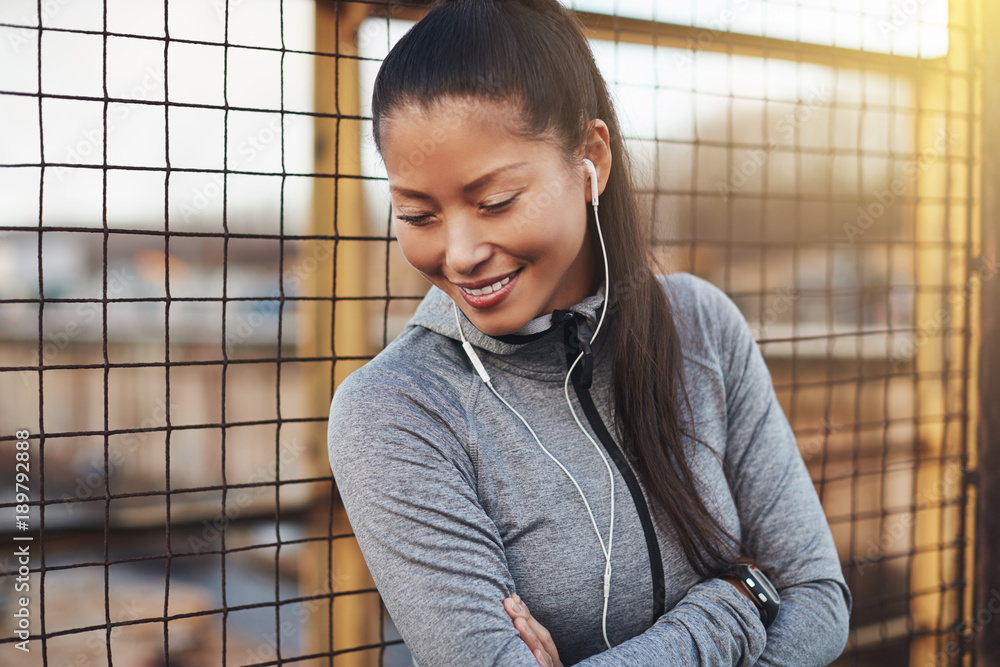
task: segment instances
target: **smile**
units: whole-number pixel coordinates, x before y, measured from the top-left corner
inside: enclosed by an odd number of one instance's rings
[[[511,277],[507,276],[500,281],[491,284],[478,289],[473,289],[461,288],[465,293],[475,296],[487,295],[499,290],[510,281]]]
[[[485,309],[492,308],[502,303],[514,288],[521,270],[519,269],[504,277],[491,283],[483,284],[476,287],[466,287],[458,285],[460,293],[466,302],[471,306],[478,309]]]

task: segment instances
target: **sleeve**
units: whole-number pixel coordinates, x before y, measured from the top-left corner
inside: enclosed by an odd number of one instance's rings
[[[460,405],[442,414],[420,406],[433,404],[436,411],[449,402],[442,396],[427,398],[425,387],[408,391],[381,383],[369,386],[351,376],[334,396],[329,423],[329,461],[360,548],[389,612],[418,665],[537,665],[502,607],[502,600],[515,591],[499,533],[477,499],[474,467],[453,426],[465,420]],[[844,647],[851,600],[823,511],[773,390],[769,372],[741,313],[725,294],[713,287],[718,297],[712,308],[725,383],[727,414],[727,458],[736,469],[744,541],[759,551],[759,564],[769,571],[782,596],[782,612],[766,634],[755,607],[732,584],[715,578],[691,586],[683,599],[640,635],[576,664],[587,666],[696,665],[827,665]]]
[[[726,410],[726,459],[734,468],[743,542],[756,551],[759,564],[769,573],[781,596],[782,608],[776,621],[765,632],[756,607],[730,583],[711,578],[692,587],[681,601],[641,635],[577,664],[591,666],[642,665],[740,665],[793,666],[828,665],[843,651],[847,638],[851,599],[825,514],[796,444],[796,440],[774,392],[770,373],[744,316],[724,292],[706,281],[692,277],[696,301],[689,306],[703,309],[701,333],[715,349],[723,375]]]
[[[350,377],[338,390],[331,406],[328,437],[331,468],[360,548],[389,613],[419,666],[460,665],[537,666],[536,660],[521,639],[501,604],[515,589],[498,530],[477,499],[474,470],[451,425],[462,419],[457,409],[441,417],[416,404],[414,393],[380,385],[370,388]],[[728,582],[711,579],[691,587],[684,599],[642,634],[576,664],[589,666],[698,665],[750,665],[763,648],[765,636],[756,608]],[[448,402],[440,394],[432,400],[436,410]]]
[[[719,299],[721,345],[727,408],[727,460],[732,464],[737,482],[735,497],[741,514],[743,542],[755,551],[759,564],[768,572],[782,599],[778,618],[767,631],[767,643],[758,665],[827,665],[841,653],[846,643],[852,598],[844,579],[839,559],[824,511],[796,444],[795,437],[775,395],[770,373],[742,313],[722,291],[714,287]]]
[[[720,579],[708,579],[690,588],[683,599],[641,634],[576,664],[588,667],[628,667],[662,665],[673,667],[696,665],[715,667],[725,665],[742,666],[753,665],[765,646],[765,633],[757,608],[731,584]]]
[[[515,590],[498,530],[477,500],[474,469],[448,420],[415,406],[414,392],[394,387],[366,384],[349,378],[337,391],[331,406],[328,436],[329,456],[333,475],[360,548],[383,601],[415,661],[422,666],[470,665],[533,666],[537,661],[520,638],[501,602]]]

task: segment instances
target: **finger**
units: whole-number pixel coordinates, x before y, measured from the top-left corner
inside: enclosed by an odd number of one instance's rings
[[[512,602],[510,606],[511,612],[514,620],[521,618],[527,621],[527,626],[530,631],[537,641],[548,654],[554,654],[556,649],[550,633],[539,621],[532,616],[525,603],[515,594],[510,598]]]
[[[519,607],[517,602],[512,596],[504,600],[504,608],[512,620],[519,618],[527,619],[530,615],[526,608],[523,604]]]
[[[546,662],[545,657],[539,658],[539,655],[546,656],[547,655],[538,638],[532,631],[531,628],[525,619],[518,617],[514,622],[514,627],[519,633],[520,637],[542,667],[551,667],[551,661]]]
[[[526,603],[521,599],[519,595],[515,593],[511,596],[515,603],[515,607],[518,611],[519,615],[529,619],[532,618],[530,611]]]
[[[548,656],[554,656],[559,654],[552,639],[550,632],[532,616],[529,615],[527,620],[531,632]]]
[[[541,667],[554,667],[557,654],[548,650],[541,643],[540,639],[534,629],[538,624],[528,625],[522,620],[514,626],[522,626],[518,628],[521,635],[522,639],[532,652]]]
[[[526,619],[530,618],[531,616],[526,604],[515,594],[505,600],[504,603],[505,609],[511,617],[512,620],[519,617]]]
[[[558,651],[548,630],[530,614],[526,604],[516,594],[504,600],[504,607],[512,619],[513,625],[518,631],[522,639],[543,667],[553,667],[557,664],[561,664],[557,657]],[[539,659],[538,655],[544,655],[544,659]]]
[[[531,624],[526,620],[520,617],[514,621],[514,627],[520,634],[523,641],[528,645],[529,649],[533,652],[540,649],[544,650],[539,638],[532,628]]]
[[[527,622],[523,619],[515,623],[515,627],[521,632],[522,638],[529,647],[537,656],[539,653],[544,654],[545,659],[541,664],[551,667],[554,663],[555,657],[558,653],[550,634],[539,622],[532,617]]]

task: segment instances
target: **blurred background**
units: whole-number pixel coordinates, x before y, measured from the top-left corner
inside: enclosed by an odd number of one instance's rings
[[[0,555],[0,664],[263,665],[281,664],[408,665],[411,661],[366,571],[330,476],[325,443],[326,414],[336,384],[399,333],[429,285],[404,262],[394,240],[385,175],[371,139],[369,94],[381,60],[427,4],[296,0],[5,0],[0,6],[0,373],[0,436],[6,473],[0,480],[0,533],[15,543],[14,431],[28,429],[30,436],[31,654],[15,650],[16,558]],[[984,149],[1000,137],[985,130],[987,99],[999,100],[983,59],[997,56],[990,0],[565,0],[577,11],[615,96],[635,163],[645,221],[661,272],[690,271],[724,288],[751,323],[829,519],[855,603],[844,665],[974,664],[974,642],[992,623],[993,610],[976,590],[976,467],[984,357],[999,354],[983,332],[1000,267],[994,246],[1000,202],[983,200]]]

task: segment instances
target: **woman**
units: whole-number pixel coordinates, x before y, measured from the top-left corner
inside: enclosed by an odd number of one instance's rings
[[[380,69],[373,95],[374,137],[387,169],[398,241],[405,258],[434,285],[403,333],[376,358],[343,382],[332,401],[329,436],[331,466],[355,534],[381,596],[418,665],[677,665],[827,665],[844,647],[851,601],[825,517],[749,329],[735,305],[719,289],[687,273],[657,278],[649,270],[621,132],[604,82],[575,18],[554,0],[460,0],[437,5],[393,48]],[[756,561],[779,590],[781,603],[762,610],[730,565]]]

